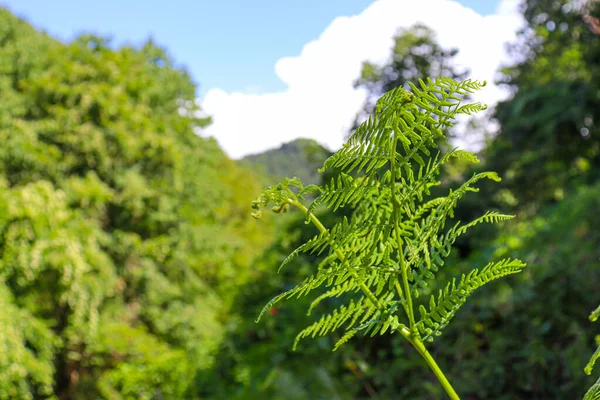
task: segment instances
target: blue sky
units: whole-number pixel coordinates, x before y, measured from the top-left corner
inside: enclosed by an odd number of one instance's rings
[[[298,55],[305,44],[317,38],[331,22],[337,16],[358,14],[373,2],[368,0],[224,0],[203,1],[181,0],[164,1],[120,0],[89,1],[81,0],[0,0],[1,4],[36,26],[63,40],[67,40],[82,32],[90,32],[112,37],[115,44],[130,43],[140,43],[150,36],[167,49],[177,62],[186,66],[194,79],[200,86],[199,95],[211,88],[219,88],[229,92],[236,91],[270,92],[284,90],[286,85],[277,77],[274,68],[276,61],[282,57]],[[484,16],[494,12],[499,0],[461,0],[459,2]]]

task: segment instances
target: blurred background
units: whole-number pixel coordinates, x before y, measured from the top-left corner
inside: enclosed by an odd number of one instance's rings
[[[312,319],[306,315],[307,299],[278,304],[258,325],[254,320],[267,300],[306,277],[319,261],[315,256],[302,256],[276,275],[281,260],[315,232],[295,213],[253,221],[249,204],[263,188],[286,176],[297,176],[306,183],[320,183],[336,173],[317,174],[316,170],[372,110],[375,99],[388,90],[428,76],[485,79],[489,85],[474,99],[489,103],[489,111],[450,128],[442,150],[458,144],[477,152],[482,162],[475,167],[454,163],[443,171],[441,191],[448,191],[479,170],[496,170],[503,178],[502,183],[486,185],[459,204],[455,219],[466,221],[494,208],[518,217],[495,227],[481,227],[457,243],[442,273],[448,278],[506,256],[522,258],[530,266],[521,274],[492,284],[474,295],[430,350],[463,399],[577,399],[596,380],[582,373],[598,331],[586,318],[600,301],[600,4],[593,0],[470,0],[287,1],[157,2],[0,0],[0,399],[444,399],[442,389],[413,348],[399,336],[354,339],[334,353],[330,351],[337,336],[304,341],[294,353],[291,348],[296,333]],[[352,210],[322,215],[329,225]],[[334,308],[334,298],[322,310]]]

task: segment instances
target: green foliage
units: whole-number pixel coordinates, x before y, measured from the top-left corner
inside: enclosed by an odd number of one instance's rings
[[[32,393],[36,393],[42,396],[52,396],[53,376],[52,358],[58,341],[50,328],[26,311],[19,308],[15,303],[12,295],[3,282],[0,286],[0,306],[2,310],[0,314],[0,362],[0,398],[6,399],[23,398],[33,398]]]
[[[445,287],[443,291],[439,290],[437,304],[433,295],[430,300],[429,311],[422,304],[419,309],[422,318],[417,324],[418,329],[424,336],[424,340],[429,341],[433,341],[434,337],[441,335],[441,331],[449,322],[458,310],[466,301],[467,297],[480,287],[496,279],[512,274],[520,272],[525,265],[522,261],[506,259],[495,263],[490,263],[481,270],[475,269],[471,271],[466,275],[462,275],[459,284],[454,280]]]
[[[102,248],[108,239],[95,222],[84,218],[79,212],[69,209],[65,194],[47,182],[42,181],[11,189],[4,185],[1,189],[3,202],[0,223],[3,233],[3,249],[0,254],[3,299],[7,304],[8,315],[4,317],[23,321],[23,326],[6,319],[2,331],[5,350],[3,356],[13,360],[11,368],[1,370],[18,372],[2,380],[9,385],[10,390],[0,391],[0,398],[28,398],[36,394],[50,395],[53,391],[54,357],[61,348],[75,348],[93,339],[98,326],[99,307],[103,300],[114,295],[116,280],[113,263]],[[58,330],[61,337],[55,336]]]
[[[445,338],[426,345],[465,399],[567,399],[599,396],[597,378],[581,373],[582,366],[596,358],[586,312],[595,308],[598,276],[600,209],[598,122],[598,1],[527,0],[522,7],[528,25],[514,49],[521,63],[501,71],[515,96],[500,104],[495,115],[501,129],[481,154],[481,165],[471,153],[450,150],[444,137],[453,134],[444,116],[416,107],[437,122],[424,118],[418,122],[433,133],[409,130],[409,152],[398,142],[395,165],[401,247],[382,239],[395,236],[390,137],[378,130],[385,151],[379,152],[360,141],[326,170],[319,187],[290,180],[272,192],[280,219],[276,235],[266,214],[260,226],[247,219],[248,194],[257,192],[259,177],[226,158],[214,141],[193,134],[211,121],[198,110],[190,76],[153,43],[117,48],[103,38],[87,35],[62,44],[0,8],[0,348],[0,399],[73,398],[343,399],[442,398],[443,388],[433,382],[419,354],[409,350],[412,335],[406,301],[392,282],[410,296],[416,311],[414,329],[423,342],[443,332]],[[451,63],[456,50],[441,49],[428,27],[416,26],[396,34],[389,61],[381,65],[366,63],[356,85],[369,95],[359,122],[371,113],[387,114],[374,100],[402,84],[406,91],[422,77],[442,75],[464,79]],[[315,170],[329,154],[307,141],[295,141],[256,160],[279,177],[296,175],[304,182],[320,182]],[[483,293],[471,292],[483,282],[521,267],[515,256],[532,265],[512,280],[498,280]],[[286,185],[306,209],[309,224],[287,212],[290,204],[276,204],[291,198]],[[488,223],[508,219],[497,208],[524,216],[497,229]],[[453,188],[473,179],[467,189],[481,188],[478,197]],[[353,269],[341,262],[328,239],[335,240]],[[469,115],[481,108],[464,102],[455,111]],[[408,290],[404,290],[399,259],[406,261]],[[306,334],[316,340],[302,340],[300,352],[292,352],[292,343]],[[413,106],[399,91],[396,106],[406,109]],[[361,288],[362,282],[385,310],[378,309]],[[419,147],[421,137],[432,137],[442,153],[427,143]],[[318,221],[329,230],[315,236],[313,224]],[[266,303],[259,326],[254,323],[255,312]],[[481,172],[497,170],[504,179],[497,185],[495,175]],[[283,266],[279,275],[268,273],[276,264]],[[284,292],[269,303],[270,293]],[[372,117],[371,129],[383,122]],[[421,184],[415,193],[403,189]],[[324,360],[323,351],[337,350]],[[297,326],[309,327],[298,336]]]
[[[462,345],[456,354],[449,351],[442,357],[457,367],[447,373],[458,373],[457,381],[466,384],[460,388],[466,396],[507,400],[515,398],[562,399],[580,398],[592,382],[581,372],[590,355],[590,344],[594,341],[587,322],[588,310],[598,304],[591,294],[597,291],[598,263],[600,256],[600,231],[594,228],[599,222],[599,215],[593,211],[600,207],[600,186],[596,184],[590,187],[583,187],[557,204],[546,208],[533,217],[511,222],[493,240],[489,241],[463,261],[462,268],[478,265],[490,257],[504,258],[516,255],[530,266],[517,277],[518,284],[513,286],[501,281],[488,291],[490,295],[470,303],[470,307],[455,317],[454,325],[462,327],[462,332],[451,337]],[[480,320],[480,324],[472,324],[474,319]]]
[[[98,383],[98,391],[104,398],[117,399],[154,399],[157,392],[168,398],[184,398],[189,388],[189,383],[193,377],[193,362],[183,349],[168,345],[142,327],[132,327],[128,324],[119,322],[107,318],[101,322],[101,331],[92,353],[98,363],[102,357],[117,357],[121,360],[102,376]],[[86,395],[83,391],[82,397]],[[112,355],[106,352],[111,351]]]
[[[411,92],[398,88],[386,93],[377,103],[375,114],[357,128],[342,148],[325,161],[322,170],[339,167],[341,174],[328,185],[304,187],[298,179],[286,179],[276,186],[267,188],[253,204],[255,218],[260,216],[260,209],[273,202],[275,213],[292,204],[303,211],[307,220],[317,227],[319,233],[295,250],[283,264],[301,253],[327,254],[316,271],[302,283],[271,300],[260,315],[284,298],[304,296],[321,287],[328,290],[315,299],[310,310],[325,299],[343,297],[344,303],[299,333],[295,343],[307,336],[322,336],[341,328],[345,331],[336,348],[359,332],[372,335],[398,331],[414,345],[427,361],[431,358],[423,347],[421,333],[430,341],[445,326],[456,310],[473,290],[497,278],[520,271],[526,265],[519,261],[501,261],[463,275],[457,287],[453,281],[439,297],[437,305],[432,296],[429,310],[421,306],[421,321],[414,318],[413,300],[435,277],[456,238],[480,222],[498,222],[511,217],[492,212],[464,225],[459,222],[445,232],[447,219],[453,217],[453,210],[461,198],[469,192],[476,192],[475,182],[483,179],[500,180],[494,172],[479,173],[445,196],[431,198],[431,188],[440,184],[437,178],[443,165],[453,157],[478,161],[468,152],[453,150],[443,156],[430,154],[437,148],[436,139],[444,137],[443,128],[450,126],[455,115],[486,108],[476,103],[461,107],[461,101],[483,85],[470,79],[461,83],[446,77],[419,82],[419,88],[410,82]],[[314,213],[319,204],[334,210],[343,206],[355,209],[350,220],[345,218],[330,229],[326,229]],[[308,209],[302,202],[304,194],[317,192],[317,196]],[[441,371],[435,365],[434,370],[452,399],[457,395],[443,383]]]
[[[600,3],[596,1],[530,0],[524,3],[524,12],[529,28],[522,31],[517,45],[513,46],[514,58],[523,61],[511,67],[503,69],[502,81],[512,88],[514,96],[498,105],[495,116],[502,128],[498,136],[494,137],[485,151],[486,164],[504,176],[503,193],[510,193],[509,201],[498,200],[509,206],[534,209],[561,199],[567,191],[581,184],[591,184],[597,179],[600,164],[599,95],[600,70],[598,61],[600,50],[597,33],[593,30],[588,17],[598,15]]]
[[[558,204],[546,207],[538,215],[506,221],[494,239],[488,240],[466,256],[461,256],[459,247],[455,245],[436,277],[421,293],[422,304],[427,307],[432,293],[436,295],[455,277],[486,265],[489,261],[517,257],[529,265],[523,272],[509,279],[501,279],[472,294],[452,319],[451,326],[442,330],[443,336],[427,346],[462,398],[510,400],[523,398],[565,400],[582,397],[595,380],[581,372],[593,351],[594,336],[587,319],[588,311],[595,308],[600,254],[600,230],[593,228],[600,223],[600,186],[596,184],[569,194]],[[257,384],[264,382],[270,372],[295,374],[295,385],[305,388],[305,400],[318,397],[368,399],[413,398],[436,400],[443,397],[442,388],[434,384],[420,357],[400,335],[388,335],[363,338],[357,334],[328,358],[321,356],[343,336],[335,331],[326,337],[300,342],[301,351],[291,352],[295,333],[293,327],[308,326],[313,320],[305,314],[313,298],[303,297],[295,301],[278,303],[275,307],[276,315],[265,314],[257,328],[249,322],[235,338],[239,361],[232,366],[248,366],[249,377],[258,386],[246,386],[246,393],[253,393],[254,397],[283,395],[284,391],[278,389],[278,379],[261,391]],[[321,258],[303,252],[278,275],[271,274],[251,284],[253,296],[243,296],[242,315],[250,320],[268,299],[267,293],[290,289],[289,282],[298,282],[311,274]],[[289,252],[313,236],[300,219],[286,231],[287,239],[282,239],[278,252]],[[332,388],[321,384],[312,373],[318,369],[327,370],[336,386]],[[326,299],[312,314],[339,306],[345,299]],[[479,224],[457,239],[481,235],[489,224]],[[276,258],[272,249],[264,263],[271,268],[286,257]],[[325,225],[326,215],[318,210],[318,217]],[[257,333],[251,337],[245,333],[252,329]],[[375,395],[371,394],[365,387],[371,387]]]
[[[0,398],[198,398],[193,382],[197,374],[212,366],[216,349],[222,341],[232,301],[231,294],[251,276],[250,262],[268,243],[245,214],[250,194],[258,189],[258,177],[227,159],[214,140],[202,138],[194,132],[210,123],[196,104],[196,88],[186,71],[173,63],[164,50],[149,41],[142,46],[114,48],[103,38],[84,35],[67,44],[55,41],[0,8],[0,194],[0,302],[3,310],[0,320]]]

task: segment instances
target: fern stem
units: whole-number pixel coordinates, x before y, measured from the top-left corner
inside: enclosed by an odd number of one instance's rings
[[[443,387],[451,400],[460,400],[460,398],[434,359],[428,351],[422,341],[418,338],[414,337],[410,331],[405,326],[399,330],[403,337],[409,341],[415,348],[423,358],[434,373],[436,377]]]
[[[403,241],[400,234],[399,223],[400,204],[396,194],[396,173],[395,160],[397,141],[397,137],[395,134],[392,143],[390,163],[391,173],[391,191],[394,214],[394,228],[398,249],[398,256],[401,269],[402,282],[404,287],[404,294],[406,301],[405,309],[408,315],[410,326],[410,331],[403,327],[400,329],[400,333],[410,342],[424,359],[439,381],[448,395],[453,400],[461,400],[442,371],[424,345],[419,336],[415,321],[413,308],[412,297],[408,280],[408,267],[405,262],[403,250]],[[399,293],[402,293],[396,281],[396,287]]]
[[[305,216],[307,216],[313,225],[318,229],[321,234],[327,234],[329,232],[315,215],[311,213],[309,213],[307,208],[303,204],[298,201],[294,199],[290,199],[289,203],[295,206],[303,212]],[[350,272],[356,281],[360,282],[360,287],[362,291],[369,300],[382,312],[385,310],[383,306],[371,291],[366,284],[360,280],[360,278],[356,272],[350,269]],[[334,249],[336,254],[338,258],[342,263],[345,261],[345,257],[343,253],[336,245]],[[332,246],[335,245],[332,241]]]
[[[394,283],[394,285],[399,296],[401,300],[404,299],[403,291],[400,285],[398,280],[396,279]],[[402,301],[402,305],[406,313],[406,315],[409,315],[408,306],[406,302],[407,301]]]
[[[397,141],[398,139],[395,133],[392,142],[390,165],[391,169],[391,191],[394,215],[394,229],[398,247],[398,256],[400,265],[403,287],[404,285],[404,296],[406,301],[406,305],[405,309],[408,316],[410,329],[413,335],[418,336],[418,332],[416,326],[412,301],[412,297],[408,280],[408,268],[404,260],[403,247],[403,242],[400,235],[399,222],[399,201],[396,195],[396,173],[395,160]]]

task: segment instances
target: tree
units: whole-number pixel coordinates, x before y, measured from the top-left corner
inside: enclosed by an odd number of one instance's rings
[[[495,115],[501,127],[500,134],[492,140],[485,154],[487,164],[506,177],[504,202],[516,207],[537,207],[562,199],[566,191],[578,184],[591,183],[600,176],[600,132],[598,128],[600,104],[600,45],[598,34],[591,21],[600,11],[599,3],[594,1],[582,2],[539,0],[528,0],[524,6],[524,15],[529,25],[520,33],[519,40],[512,50],[515,58],[523,60],[512,67],[504,68],[502,82],[508,85],[515,94],[512,98],[498,105]]]
[[[35,30],[6,11],[0,10],[1,95],[0,100],[0,208],[0,301],[7,312],[0,321],[0,346],[9,351],[0,358],[0,398],[35,398],[54,395],[63,398],[197,398],[194,377],[213,363],[213,353],[222,339],[233,292],[250,277],[250,261],[268,244],[246,217],[246,205],[258,185],[257,177],[228,159],[213,140],[200,137],[193,132],[207,125],[211,119],[198,116],[194,85],[186,71],[174,64],[165,51],[149,41],[142,46],[114,49],[106,39],[86,34],[65,45]],[[7,318],[13,318],[20,323],[9,327]]]

